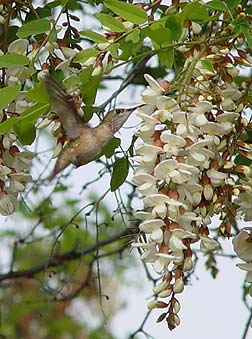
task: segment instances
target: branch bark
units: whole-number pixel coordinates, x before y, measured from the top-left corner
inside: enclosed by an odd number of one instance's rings
[[[0,283],[6,281],[4,280],[9,280],[23,277],[27,278],[31,278],[49,268],[63,265],[66,262],[80,258],[95,251],[99,248],[112,243],[124,237],[128,236],[132,236],[138,233],[138,229],[126,229],[106,239],[99,241],[99,242],[84,248],[79,251],[72,250],[62,254],[56,254],[52,256],[47,260],[35,266],[25,270],[13,271],[12,270],[6,273],[0,274]],[[125,247],[128,242],[128,237],[125,241]]]

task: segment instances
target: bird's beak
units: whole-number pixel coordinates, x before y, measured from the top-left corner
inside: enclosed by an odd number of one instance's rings
[[[146,104],[140,104],[140,105],[132,107],[133,108],[125,109],[126,113],[128,113],[132,112],[140,107],[146,106],[144,105]]]

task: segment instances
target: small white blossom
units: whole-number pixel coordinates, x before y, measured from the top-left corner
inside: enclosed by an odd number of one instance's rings
[[[245,227],[232,239],[234,250],[240,259],[241,259],[247,262],[251,262],[252,264],[252,227]]]

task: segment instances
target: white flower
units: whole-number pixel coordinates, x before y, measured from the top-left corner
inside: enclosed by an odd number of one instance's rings
[[[151,235],[151,239],[156,242],[160,244],[163,240],[163,232],[161,228],[164,224],[163,220],[159,219],[154,219],[152,220],[147,220],[141,223],[139,226],[140,231],[142,231],[148,234],[150,233]]]
[[[194,232],[195,228],[196,227],[192,227],[191,222],[192,224],[192,221],[198,222],[198,223],[202,222],[202,217],[197,215],[195,212],[186,211],[178,216],[177,222],[181,228],[182,228],[187,231]],[[197,228],[196,229],[197,231]]]
[[[193,205],[198,205],[200,202],[202,198],[202,193],[203,189],[202,186],[196,183],[184,183],[184,184],[177,187],[177,191],[179,192],[181,200],[186,200]]]
[[[142,161],[145,162],[151,162],[151,163],[156,161],[157,155],[158,153],[162,152],[162,148],[161,147],[157,147],[152,145],[147,145],[149,144],[142,143],[136,147],[137,153],[138,155],[142,156]]]
[[[196,22],[192,22],[192,30],[194,34],[198,34],[202,31],[202,27],[197,23]]]
[[[199,234],[200,240],[201,238],[200,247],[202,251],[210,251],[212,252],[216,250],[220,249],[220,245],[219,244],[216,240],[209,237],[208,236]]]
[[[241,192],[238,197],[238,198],[234,200],[234,203],[238,204],[240,206],[237,211],[244,215],[244,219],[245,221],[249,221],[252,220],[252,193],[250,192]]]
[[[227,174],[216,170],[212,168],[212,169],[207,170],[207,175],[210,179],[212,185],[216,187],[217,186],[223,185],[225,182],[226,177],[227,179]]]
[[[137,189],[137,191],[144,195],[148,195],[157,193],[157,189],[156,184],[157,178],[156,178],[149,174],[138,174],[133,177],[132,180],[133,183],[138,186]]]
[[[135,134],[138,136],[140,136],[143,140],[152,137],[152,136],[155,131],[155,126],[159,123],[161,123],[158,120],[151,116],[146,114],[140,113],[138,113],[137,116],[139,116],[142,120],[141,124],[138,126],[138,130]]]
[[[143,250],[143,252],[140,258],[143,262],[150,263],[151,263],[155,262],[156,258],[156,243],[154,242],[145,243],[137,242],[138,243],[133,243],[132,246],[133,247],[139,248]]]
[[[187,248],[183,243],[183,239],[185,239],[189,238],[194,239],[197,237],[194,233],[187,231],[186,231],[183,229],[178,228],[170,231],[169,232],[170,234],[168,235],[169,241],[168,245],[170,250],[174,252],[179,251],[180,251]]]
[[[164,179],[169,185],[170,181],[172,181],[178,184],[182,184],[187,182],[191,180],[192,176],[197,176],[199,173],[199,169],[193,166],[181,163],[174,159],[168,159],[162,161],[156,166],[154,170],[154,174],[157,178],[162,179]]]
[[[5,149],[9,149],[17,139],[17,138],[16,134],[12,131],[10,129],[10,131],[4,134],[2,144],[3,142],[3,146]]]
[[[225,135],[226,133],[225,129],[222,125],[222,124],[217,123],[213,122],[206,122],[208,123],[200,127],[200,129],[202,133],[204,133],[212,135],[212,136],[217,135]]]
[[[193,166],[197,166],[201,168],[201,169],[208,168],[209,166],[209,159],[213,159],[215,157],[215,153],[207,148],[204,148],[210,144],[206,141],[199,141],[186,148],[188,152],[188,163]]]
[[[144,211],[138,211],[134,213],[134,217],[137,219],[142,220],[149,220],[153,218],[152,213]]]
[[[33,159],[34,155],[34,153],[29,151],[20,151],[22,152],[15,153],[13,164],[13,167],[18,171],[22,171],[30,168],[31,164],[31,160]]]
[[[28,69],[27,67],[18,67],[16,68],[11,68],[7,70],[7,77],[8,75],[7,81],[9,86],[20,84],[22,84],[25,80],[27,75]],[[11,103],[10,105],[10,109],[12,109]]]
[[[161,96],[157,98],[157,110],[154,112],[159,115],[161,123],[162,122],[169,121],[173,120],[173,116],[180,110],[180,108],[176,100],[172,98],[164,96]]]
[[[149,85],[141,94],[143,102],[151,106],[157,107],[156,106],[157,98],[161,96],[164,92],[164,90],[158,83],[154,78],[147,74],[145,74],[144,77],[146,81],[147,81]]]
[[[15,40],[9,45],[8,50],[9,53],[26,54],[27,49],[29,42],[27,39],[18,39],[16,40]]]
[[[153,293],[158,294],[166,288],[169,284],[169,282],[164,280],[165,281],[162,281],[153,288]]]
[[[3,179],[4,179],[5,176],[11,173],[11,169],[9,167],[2,165],[0,165],[0,178]]]
[[[24,191],[25,187],[24,182],[28,182],[32,180],[31,174],[30,176],[29,174],[22,172],[17,172],[9,175],[10,181],[10,185],[9,190],[13,192],[20,192]]]
[[[152,213],[153,217],[159,217],[163,219],[167,216],[173,220],[176,220],[179,214],[179,207],[183,207],[186,211],[187,207],[187,206],[181,202],[162,194],[154,194],[148,196],[144,198],[144,203],[146,207],[153,207],[152,209]]]
[[[247,275],[245,280],[249,283],[252,283],[252,263],[239,263],[235,265],[240,268],[242,270],[243,270],[247,271]]]
[[[174,156],[178,155],[179,150],[185,146],[186,144],[186,142],[184,138],[183,137],[172,134],[171,135],[169,131],[165,131],[161,133],[160,139],[161,141],[165,143],[165,144],[163,147],[163,148],[166,153],[167,157],[171,157],[173,154]]]
[[[60,48],[63,54],[66,59],[71,59],[75,56],[77,52],[75,51],[71,48],[62,46],[61,48]]]
[[[247,262],[251,262],[252,264],[252,227],[245,227],[234,237],[232,241],[234,249],[239,258]]]
[[[154,263],[153,262],[153,267],[154,271],[160,274],[161,274],[164,269],[167,269],[167,267],[176,257],[173,255],[168,254],[164,253],[157,253],[156,255],[156,259]]]
[[[15,195],[9,194],[5,192],[1,192],[0,195],[0,212],[3,216],[7,216],[18,210],[19,204],[17,200]]]
[[[226,89],[222,89],[220,93],[222,97],[226,98],[228,97],[235,101],[241,98],[242,94],[239,90],[231,85],[232,84],[226,83]]]

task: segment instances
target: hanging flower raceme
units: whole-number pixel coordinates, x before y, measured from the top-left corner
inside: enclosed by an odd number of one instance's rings
[[[161,308],[167,308],[166,315],[162,315],[162,321],[165,317],[169,328],[173,328],[180,322],[174,307],[175,294],[181,293],[184,288],[184,275],[193,268],[191,245],[198,242],[201,250],[208,253],[221,249],[216,237],[220,236],[231,237],[230,214],[236,217],[236,211],[233,206],[233,196],[237,196],[236,203],[247,220],[252,218],[250,197],[252,188],[251,169],[235,165],[233,156],[238,147],[245,149],[246,145],[239,144],[237,137],[248,123],[242,114],[243,109],[242,92],[233,81],[238,72],[230,61],[232,52],[214,47],[204,54],[191,50],[191,57],[187,57],[182,76],[190,69],[191,78],[186,88],[178,88],[172,96],[167,93],[168,84],[164,82],[159,83],[149,75],[144,75],[148,85],[142,94],[142,101],[145,105],[138,109],[138,115],[142,120],[136,133],[140,139],[135,156],[136,167],[133,182],[136,186],[136,191],[144,196],[143,203],[143,210],[135,213],[136,218],[142,220],[139,226],[140,234],[138,241],[132,245],[141,250],[141,258],[144,262],[151,263],[155,272],[161,275],[161,283],[153,289],[158,299],[171,296],[170,302]],[[249,272],[248,278],[251,274],[251,260],[247,260],[249,242],[241,251],[243,239],[239,238],[234,242],[236,252],[240,258],[246,261],[246,268],[239,266]],[[213,237],[210,232],[209,227],[213,215],[218,215],[221,221],[218,233]],[[159,300],[147,304],[149,308],[160,308]],[[175,313],[177,321],[171,318]],[[245,238],[244,231],[241,236]]]

